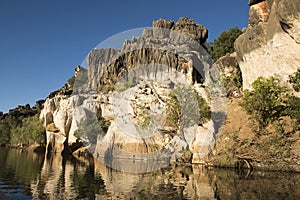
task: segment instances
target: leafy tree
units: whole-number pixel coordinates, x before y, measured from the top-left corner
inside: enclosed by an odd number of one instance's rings
[[[10,143],[12,144],[16,144],[25,143],[29,145],[31,144],[35,144],[36,143],[40,145],[44,145],[45,143],[45,129],[40,119],[38,114],[31,117],[27,117],[23,119],[21,124],[17,126],[13,127],[11,127],[10,132]]]
[[[0,143],[7,144],[9,143],[10,139],[10,128],[7,122],[3,120],[4,121],[0,121]]]
[[[253,90],[245,90],[244,93],[243,99],[241,104],[248,114],[252,116],[253,120],[257,122],[259,126],[259,130],[260,130],[270,123],[282,116],[284,109],[285,109],[284,104],[286,98],[286,94],[287,90],[285,87],[279,85],[279,80],[273,77],[268,79],[260,77],[255,81],[253,82],[252,86]]]
[[[235,27],[221,33],[219,37],[216,39],[214,39],[213,46],[210,51],[211,51],[211,55],[213,60],[215,61],[228,53],[230,53],[234,52],[234,43],[237,38],[242,34],[242,32],[236,25]]]

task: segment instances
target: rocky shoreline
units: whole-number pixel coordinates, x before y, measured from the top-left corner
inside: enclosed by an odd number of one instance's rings
[[[241,106],[243,91],[251,89],[251,84],[260,77],[276,77],[285,86],[292,91],[292,87],[288,80],[290,75],[295,72],[300,65],[300,31],[297,25],[300,21],[300,4],[287,0],[263,0],[259,1],[249,1],[250,15],[248,26],[234,43],[236,52],[223,56],[213,65],[205,45],[209,30],[189,18],[180,18],[177,22],[161,19],[154,21],[152,29],[145,29],[141,37],[124,41],[122,49],[93,49],[87,57],[88,69],[77,66],[73,77],[60,89],[52,93],[44,100],[40,101],[32,108],[28,105],[19,107],[6,114],[0,113],[0,121],[11,115],[22,123],[23,118],[36,115],[41,119],[46,131],[46,147],[0,144],[1,147],[22,149],[39,152],[73,154],[98,158],[102,157],[111,161],[115,158],[143,160],[149,155],[157,159],[161,157],[154,152],[165,153],[169,163],[195,163],[210,167],[274,171],[300,172],[300,132],[293,127],[291,118],[287,116],[279,118],[277,125],[271,124],[265,127],[264,134],[254,133],[251,118]],[[219,80],[220,76],[226,80],[226,90],[211,90],[212,80]],[[185,85],[177,88],[178,76],[185,81]],[[80,148],[84,143],[88,150]],[[199,118],[210,114],[210,118]],[[296,97],[300,95],[294,91]],[[12,123],[11,127],[18,127]]]

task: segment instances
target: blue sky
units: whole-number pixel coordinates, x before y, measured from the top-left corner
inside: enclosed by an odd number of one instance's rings
[[[203,1],[175,0],[171,1],[155,0],[148,1],[136,0],[121,1],[112,0],[108,1],[90,0],[0,0],[0,51],[1,71],[0,76],[1,80],[0,89],[0,111],[6,112],[17,105],[34,104],[36,100],[43,99],[52,91],[58,89],[73,75],[76,65],[80,65],[90,50],[102,41],[118,33],[131,29],[152,26],[152,21],[161,18],[170,19],[174,21],[181,17],[189,17],[209,29],[209,42],[217,37],[221,32],[235,26],[242,28],[247,26],[249,8],[246,0],[235,0],[227,1],[215,0]]]

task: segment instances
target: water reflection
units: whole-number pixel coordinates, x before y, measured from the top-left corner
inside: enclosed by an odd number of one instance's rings
[[[43,157],[36,154],[30,153],[32,154],[25,153],[21,150],[8,150],[0,147],[0,192],[2,193],[2,197],[4,196],[3,193],[10,199],[31,199],[31,186],[30,188],[31,181],[37,178],[43,163]]]
[[[250,174],[246,172],[237,172],[225,170],[208,169],[200,165],[182,166],[172,165],[166,168],[152,172],[141,174],[127,173],[108,168],[101,163],[95,160],[82,157],[65,157],[58,155],[54,155],[47,157],[33,153],[12,149],[14,150],[0,149],[0,200],[2,194],[11,199],[124,199],[300,199],[300,174],[277,173],[271,172],[255,172]]]

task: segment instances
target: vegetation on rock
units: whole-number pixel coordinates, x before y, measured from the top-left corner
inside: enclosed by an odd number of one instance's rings
[[[268,79],[260,77],[252,84],[253,90],[245,90],[243,98],[242,106],[251,117],[258,126],[258,131],[263,130],[267,125],[279,120],[281,117],[286,116],[290,117],[293,121],[295,130],[300,130],[300,116],[299,112],[300,108],[300,98],[296,96],[284,86],[279,85],[280,80],[273,77]],[[298,92],[299,84],[299,80],[300,69],[298,71],[291,75],[289,82],[293,84],[293,88]]]
[[[233,96],[235,91],[238,91],[242,89],[242,78],[241,71],[236,72],[238,73],[231,75],[233,76],[225,76],[223,72],[222,76],[224,84],[227,94],[227,96]]]
[[[90,144],[96,144],[98,135],[103,134],[105,134],[108,130],[109,125],[108,125],[106,120],[102,117],[98,117],[92,114],[87,112],[87,117],[81,119],[78,125],[78,129],[74,134],[75,137],[80,138],[84,140],[88,140]]]
[[[193,119],[193,114],[197,115],[198,122],[199,124],[203,124],[207,122],[210,118],[211,116],[211,111],[209,106],[204,98],[199,95],[196,91],[190,91],[189,92],[187,88],[177,88],[176,90],[175,88],[176,96],[175,93],[170,93],[167,100],[166,101],[166,125],[172,126],[176,128],[177,129],[179,129],[180,125],[183,125],[184,121],[194,120]],[[195,96],[197,104],[198,105],[191,105],[195,107],[191,108],[183,102],[189,101],[191,100],[193,96]],[[183,111],[186,116],[184,116],[190,118],[188,119],[183,119]],[[198,113],[194,113],[195,109],[198,110]],[[182,102],[180,105],[179,97]]]
[[[138,105],[138,109],[139,107],[140,113],[138,115],[138,120],[139,118],[138,125],[142,127],[140,128],[145,128],[150,125],[151,121],[150,111],[147,107],[146,104],[142,104],[144,105]]]
[[[170,93],[166,102],[166,125],[173,126],[171,127],[176,127],[176,129],[178,129],[180,124],[181,110],[179,102],[175,94],[171,93]]]
[[[298,70],[296,72],[289,76],[289,83],[291,83],[293,87],[296,92],[300,92],[300,68],[298,68]]]
[[[286,115],[289,115],[294,121],[294,125],[296,129],[296,130],[300,130],[300,98],[292,94],[293,95],[289,95],[289,97],[287,101],[287,104]],[[289,83],[291,83],[293,87],[296,92],[300,92],[300,68],[298,68],[298,69],[296,72],[289,76]]]

